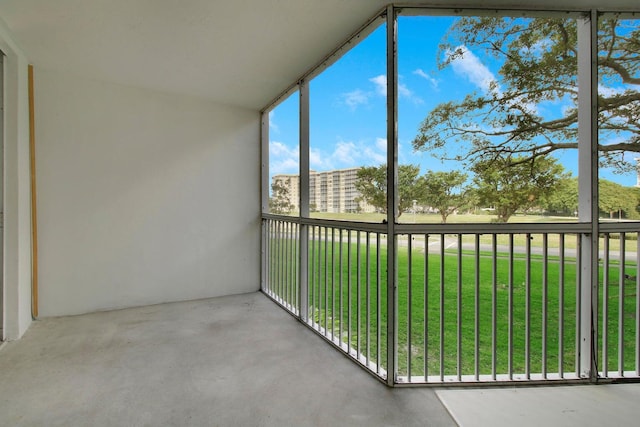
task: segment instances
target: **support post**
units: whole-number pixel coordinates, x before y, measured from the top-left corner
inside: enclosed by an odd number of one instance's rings
[[[299,153],[300,176],[299,191],[300,198],[299,203],[299,212],[300,218],[308,218],[310,214],[310,178],[309,141],[309,85],[307,81],[301,81],[299,85],[299,112],[300,116],[299,129],[300,134],[299,143],[300,148]],[[308,310],[308,244],[309,237],[308,226],[301,221],[299,225],[300,229],[299,244],[299,276],[298,280],[299,292],[299,304],[300,310],[299,315],[302,321],[307,323],[309,315]]]
[[[269,111],[264,111],[261,115],[261,135],[260,139],[261,149],[261,169],[260,174],[261,178],[260,182],[261,200],[261,213],[269,213],[269,129]],[[270,263],[266,256],[266,226],[262,220],[261,231],[261,289],[266,291],[268,284],[268,271]]]
[[[387,168],[387,385],[394,386],[396,382],[397,372],[397,325],[396,316],[397,310],[396,296],[397,292],[396,281],[396,270],[397,264],[395,226],[398,214],[397,201],[397,92],[397,24],[394,6],[388,4],[386,13],[387,33]]]
[[[580,270],[579,279],[580,283],[579,338],[579,368],[580,376],[593,382],[597,381],[596,346],[598,315],[598,241],[599,237],[598,214],[598,159],[597,92],[597,12],[593,9],[589,15],[577,20],[578,44],[578,140],[579,152],[578,157],[579,179],[579,223],[590,223],[591,231],[581,235],[580,254]]]

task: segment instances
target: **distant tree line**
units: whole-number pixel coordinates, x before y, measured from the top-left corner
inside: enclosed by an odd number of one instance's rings
[[[578,182],[552,157],[540,157],[533,161],[521,162],[516,158],[509,161],[500,158],[476,161],[471,168],[472,176],[460,171],[429,171],[420,176],[418,165],[398,165],[398,211],[400,215],[411,210],[415,199],[416,204],[430,209],[440,215],[443,224],[451,214],[461,211],[473,212],[481,208],[488,208],[496,217],[496,222],[507,222],[515,213],[540,213],[572,216],[578,213]],[[617,218],[640,219],[640,189],[621,185],[607,180],[601,180],[599,188],[599,207],[603,217]],[[357,188],[361,200],[372,205],[380,212],[387,213],[386,192],[386,165],[362,167],[358,172]]]
[[[507,222],[515,213],[537,213],[564,216],[576,216],[578,209],[578,180],[565,170],[553,157],[541,157],[532,162],[485,160],[475,162],[470,170],[473,174],[470,180],[468,174],[457,170],[447,171],[428,171],[421,176],[419,165],[398,165],[398,214],[409,212],[418,205],[440,215],[442,223],[446,223],[449,216],[457,212],[476,212],[483,208],[496,216],[495,222]],[[601,217],[614,218],[640,219],[640,188],[628,187],[603,179],[599,184],[599,208]],[[387,213],[387,166],[383,165],[363,167],[358,170],[355,186],[360,194],[356,201],[369,204],[381,213]],[[272,186],[272,194],[269,200],[270,212],[277,214],[289,214],[295,209],[289,194],[288,182],[274,182]]]

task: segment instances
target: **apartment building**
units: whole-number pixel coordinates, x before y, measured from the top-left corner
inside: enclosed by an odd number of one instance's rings
[[[312,211],[321,212],[338,213],[375,212],[375,207],[359,199],[361,193],[356,189],[357,173],[360,167],[319,172],[310,171],[310,205]],[[299,211],[300,192],[299,175],[293,174],[280,174],[272,176],[272,186],[278,186],[285,189],[294,211]]]

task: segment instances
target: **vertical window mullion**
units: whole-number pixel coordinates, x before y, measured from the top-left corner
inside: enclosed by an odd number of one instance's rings
[[[299,140],[300,151],[299,156],[300,172],[299,191],[299,214],[300,218],[304,218],[309,217],[310,195],[310,184],[309,171],[310,167],[309,154],[309,84],[305,81],[301,81],[299,85],[299,131],[300,135]],[[308,287],[309,269],[309,226],[300,222],[299,239],[299,273],[298,288],[300,315],[301,321],[308,322],[308,298],[309,292]]]
[[[579,219],[580,223],[590,223],[591,227],[590,233],[584,233],[581,237],[581,251],[579,255],[582,260],[580,274],[580,293],[578,297],[580,301],[579,325],[580,337],[579,359],[581,376],[596,382],[597,376],[593,341],[597,338],[598,286],[598,275],[593,272],[598,264],[598,156],[597,101],[597,12],[593,9],[589,15],[577,20],[578,52],[578,145]]]
[[[397,315],[396,292],[396,270],[397,262],[395,224],[397,217],[397,134],[397,20],[394,5],[388,5],[386,14],[387,32],[387,147],[387,291],[387,385],[394,386],[397,375]]]

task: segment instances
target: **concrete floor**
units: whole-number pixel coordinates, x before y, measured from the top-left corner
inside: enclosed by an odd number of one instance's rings
[[[22,340],[4,344],[0,350],[0,426],[392,426],[462,426],[609,425],[636,425],[640,419],[640,384],[597,386],[491,388],[487,389],[433,388],[388,388],[348,360],[260,293],[190,302],[176,303],[36,321]]]
[[[6,343],[0,351],[0,425],[5,426],[409,426],[454,426],[454,422],[432,389],[389,389],[356,366],[260,293],[198,301],[168,304],[79,316],[47,319],[35,322],[20,341]]]

